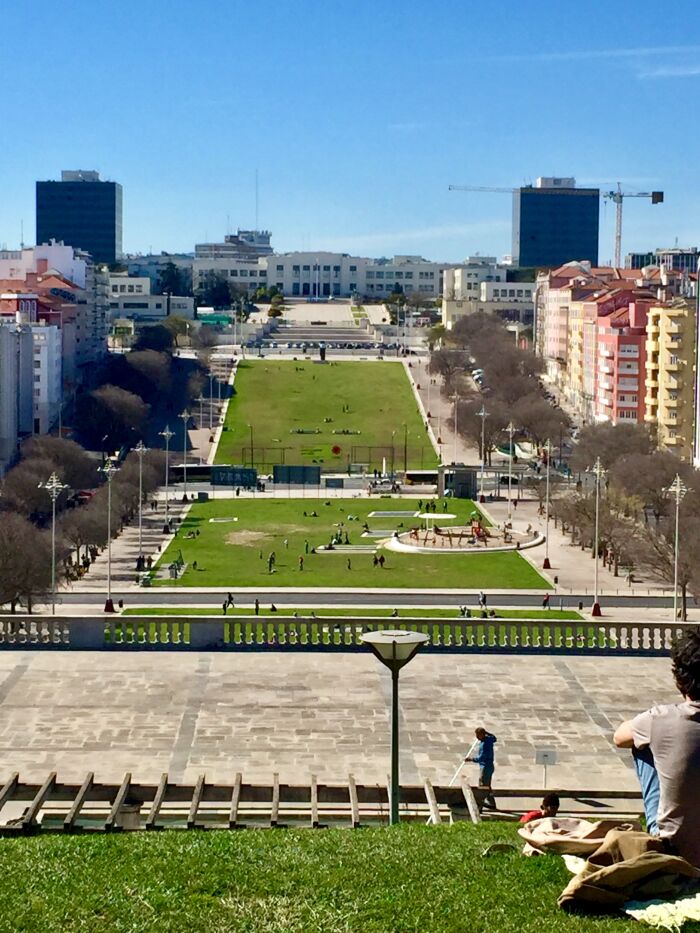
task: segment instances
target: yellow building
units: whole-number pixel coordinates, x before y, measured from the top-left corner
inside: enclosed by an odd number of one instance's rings
[[[678,298],[667,304],[650,308],[648,315],[646,349],[645,422],[656,430],[659,447],[673,451],[686,460],[691,460],[693,449],[695,350],[696,309],[694,301]]]

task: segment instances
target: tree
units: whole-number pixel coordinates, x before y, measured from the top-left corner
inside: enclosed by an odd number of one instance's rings
[[[624,455],[615,461],[611,467],[609,475],[609,483],[625,500],[624,507],[638,518],[642,518],[647,522],[647,512],[651,511],[656,521],[667,514],[670,500],[667,491],[677,472],[688,486],[692,486],[694,472],[690,466],[679,461],[677,457],[668,451],[655,450],[651,454],[641,453],[632,453]]]
[[[608,422],[585,426],[582,430],[572,458],[572,467],[581,471],[590,468],[599,456],[604,468],[610,469],[617,460],[634,453],[651,454],[655,447],[649,430],[643,425],[633,424],[620,424],[614,425]]]
[[[8,505],[21,515],[29,518],[33,517],[42,521],[51,511],[51,501],[47,491],[38,485],[47,481],[55,468],[51,460],[43,458],[28,458],[23,460],[7,473],[3,486],[3,504]],[[67,497],[65,491],[59,501],[64,502]]]
[[[427,338],[428,347],[430,351],[433,351],[435,346],[442,343],[447,332],[445,326],[441,324],[437,324],[430,328],[428,332]]]
[[[0,605],[10,604],[10,612],[15,613],[18,605],[25,605],[30,615],[36,602],[46,598],[51,586],[51,541],[49,532],[40,531],[27,519],[16,513],[10,512],[3,515],[3,519],[0,523]],[[57,568],[61,567],[58,561],[63,555],[61,542],[58,541]]]
[[[81,446],[74,441],[49,435],[39,435],[28,439],[22,445],[21,451],[23,460],[41,460],[52,463],[54,471],[58,474],[62,481],[74,489],[91,488],[96,485],[95,462]]]
[[[169,260],[159,271],[158,276],[157,289],[160,294],[167,294],[179,296],[187,296],[192,294],[191,278],[184,269],[179,268],[175,263]]]
[[[149,349],[139,350],[134,349],[125,358],[128,366],[132,368],[148,385],[147,397],[169,393],[172,387],[172,378],[171,373],[172,357],[167,353]]]
[[[429,373],[441,376],[447,391],[451,387],[457,375],[463,374],[466,370],[468,363],[466,353],[462,350],[445,348],[436,351],[431,354],[429,365]]]
[[[224,309],[230,307],[231,303],[231,291],[227,278],[221,274],[217,273],[208,273],[197,293],[197,298],[198,304],[219,309]]]
[[[151,350],[161,352],[171,352],[174,345],[175,339],[172,330],[161,323],[147,326],[141,329],[132,351]]]
[[[273,305],[269,306],[268,313],[268,317],[273,318],[278,318],[283,316],[283,312],[282,308],[278,305]]]
[[[115,447],[134,440],[134,435],[142,432],[150,407],[137,395],[113,385],[107,384],[82,396],[77,407],[77,419],[83,432],[95,442],[99,443],[106,434],[110,446]]]

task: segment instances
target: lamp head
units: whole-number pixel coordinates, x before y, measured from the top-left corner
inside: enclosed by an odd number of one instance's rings
[[[397,671],[411,660],[419,648],[428,642],[428,636],[423,633],[405,630],[383,630],[363,634],[361,638],[362,642],[368,644],[379,660],[393,671]]]

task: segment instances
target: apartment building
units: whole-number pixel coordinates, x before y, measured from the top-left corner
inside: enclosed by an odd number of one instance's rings
[[[507,282],[509,267],[498,263],[495,257],[468,257],[462,265],[443,269],[443,282],[441,311],[443,324],[449,331],[461,317],[481,311],[493,312],[508,320],[528,325],[533,321],[535,283],[524,282]]]
[[[0,318],[0,475],[4,474],[17,455],[20,437],[31,433],[33,422],[33,384],[32,380],[33,344],[32,334],[28,326],[19,324],[8,316]]]
[[[644,298],[639,298],[598,317],[597,334],[596,389],[594,415],[595,421],[608,421],[614,424],[626,422],[643,423],[645,415],[646,339],[647,313],[652,301]]]
[[[151,294],[151,278],[147,276],[131,276],[124,273],[116,273],[109,276],[109,303],[111,320],[120,319],[132,319],[139,322],[148,323],[158,322],[171,314],[189,319],[194,318],[194,299],[190,296],[179,296],[156,294]]]
[[[693,455],[695,409],[696,332],[697,322],[696,302],[688,299],[677,298],[664,305],[655,305],[649,308],[646,339],[645,420],[656,432],[659,447],[673,451],[686,460],[691,460]]]

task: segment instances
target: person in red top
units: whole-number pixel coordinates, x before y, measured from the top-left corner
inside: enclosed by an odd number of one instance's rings
[[[520,823],[527,823],[533,820],[545,817],[553,817],[557,815],[560,805],[560,800],[557,794],[553,793],[548,793],[543,798],[540,808],[526,813],[520,818]]]

